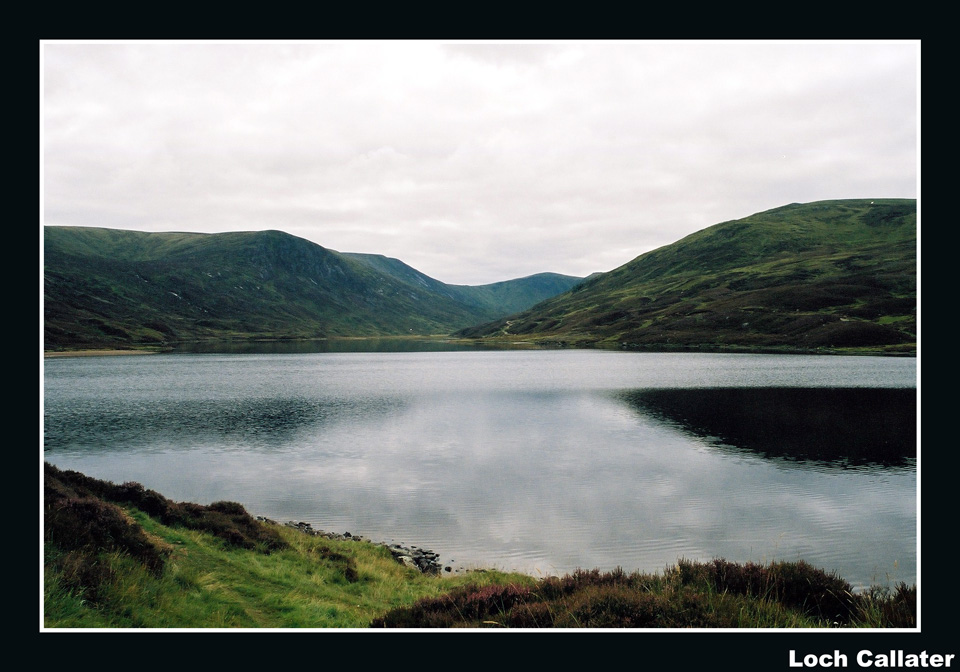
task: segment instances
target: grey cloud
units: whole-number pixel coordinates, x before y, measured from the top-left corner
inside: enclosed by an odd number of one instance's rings
[[[396,257],[447,283],[480,284],[547,271],[582,275],[612,268],[706,226],[791,202],[850,197],[914,197],[917,178],[917,43],[643,43],[447,44],[408,42],[44,44],[44,190],[46,222],[158,230],[208,231],[279,228],[340,251],[381,253]]]

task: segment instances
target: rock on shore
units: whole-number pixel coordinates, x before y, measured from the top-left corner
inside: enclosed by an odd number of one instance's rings
[[[257,520],[269,524],[286,526],[312,536],[319,536],[336,540],[346,540],[370,543],[386,547],[397,562],[426,574],[439,574],[442,566],[438,554],[430,550],[420,548],[416,546],[404,546],[398,543],[378,542],[348,532],[337,533],[314,529],[310,523],[299,521],[289,521],[285,523],[281,523],[262,516],[256,516]],[[445,571],[451,571],[451,567],[445,567]]]

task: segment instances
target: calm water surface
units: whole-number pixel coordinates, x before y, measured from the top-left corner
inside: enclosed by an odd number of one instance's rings
[[[179,502],[239,501],[254,515],[311,522],[317,528],[432,548],[451,567],[491,566],[544,575],[589,568],[659,571],[681,558],[764,562],[803,559],[838,573],[856,586],[916,580],[916,359],[907,358],[535,351],[338,352],[203,354],[49,359],[44,362],[44,458],[52,464],[116,482],[137,481]]]

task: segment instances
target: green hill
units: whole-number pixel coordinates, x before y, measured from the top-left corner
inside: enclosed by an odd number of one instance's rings
[[[793,204],[709,227],[668,246],[651,251],[610,272],[591,277],[564,294],[557,295],[524,312],[464,330],[457,335],[472,338],[557,342],[575,345],[602,344],[641,348],[688,347],[802,349],[861,349],[911,353],[916,351],[917,265],[916,200],[907,199],[865,199]]]
[[[451,334],[472,339],[648,348],[717,348],[876,351],[914,354],[916,350],[917,264],[916,200],[876,199],[793,204],[716,225],[641,256],[616,269],[584,279],[548,273],[482,286],[446,285],[395,259],[373,254],[342,254],[279,231],[212,234],[138,232],[76,227],[44,227],[44,348],[132,347],[214,339],[270,339]]]
[[[566,291],[581,282],[583,278],[553,273],[541,273],[517,279],[476,286],[445,284],[421,273],[399,260],[379,255],[346,253],[347,257],[358,260],[381,272],[412,285],[420,286],[480,311],[488,320],[524,310],[546,299]]]
[[[375,265],[373,255],[345,255],[279,231],[208,234],[186,233],[152,233],[76,227],[44,227],[44,349],[87,347],[128,347],[210,339],[299,338],[443,334],[533,305],[546,295],[533,291],[526,300],[516,297],[526,293],[527,279],[520,280],[516,291],[504,290],[506,307],[498,308],[495,299],[478,298],[490,290],[445,285],[391,259]],[[555,285],[562,292],[578,279]]]

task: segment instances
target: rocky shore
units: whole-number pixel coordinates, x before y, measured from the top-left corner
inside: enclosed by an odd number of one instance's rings
[[[425,574],[437,575],[442,571],[451,572],[452,568],[448,566],[444,567],[439,559],[439,555],[433,551],[415,546],[406,546],[396,543],[380,542],[371,540],[359,535],[353,535],[349,532],[337,533],[314,529],[310,523],[299,521],[289,521],[285,523],[281,523],[262,516],[256,516],[256,520],[269,524],[286,526],[312,536],[321,536],[329,539],[354,541],[370,543],[386,547],[397,562],[417,570]]]

